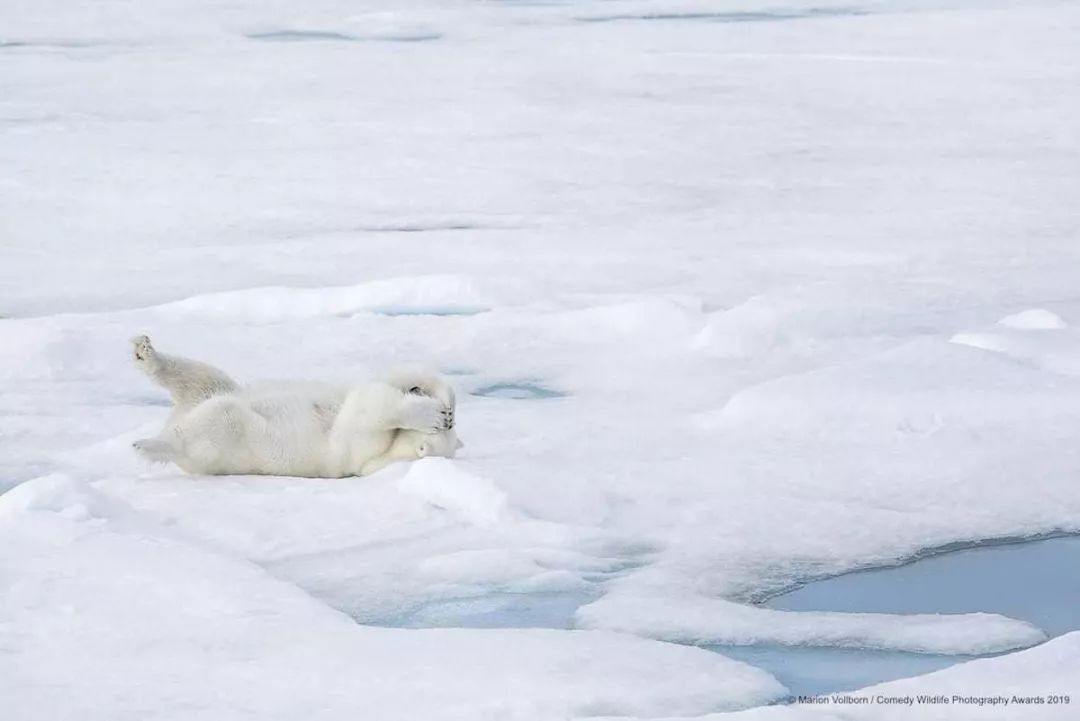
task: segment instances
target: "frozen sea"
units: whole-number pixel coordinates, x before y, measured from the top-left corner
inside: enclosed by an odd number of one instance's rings
[[[1049,0],[603,0],[558,1],[15,0],[0,4],[0,491],[0,697],[5,721],[241,721],[661,719],[1074,719],[1080,696],[1076,535],[1080,526],[1080,3]],[[392,466],[365,479],[202,478],[136,460],[129,443],[161,428],[169,400],[131,367],[129,338],[143,332],[165,350],[215,362],[240,379],[367,378],[404,363],[442,370],[458,389],[461,456]],[[793,695],[835,690],[877,696],[1009,697],[1009,703],[785,705]],[[1018,709],[1012,697],[1071,697]],[[979,542],[1043,539],[1009,547]]]

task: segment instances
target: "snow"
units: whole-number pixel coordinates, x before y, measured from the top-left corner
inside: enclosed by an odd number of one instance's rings
[[[7,589],[0,607],[8,629],[4,646],[18,648],[18,657],[6,652],[2,666],[6,715],[11,718],[147,719],[168,718],[349,718],[378,709],[379,718],[546,718],[601,714],[654,715],[673,712],[684,715],[769,701],[784,691],[767,673],[705,651],[606,633],[512,630],[479,633],[448,630],[403,631],[363,627],[249,563],[221,555],[149,522],[81,483],[53,475],[29,482],[0,498],[3,572],[16,582]],[[56,694],[56,670],[63,668],[63,694]]]
[[[673,599],[670,595],[649,596],[621,593],[595,602],[579,610],[577,618],[583,627],[611,628],[681,642],[745,645],[753,643],[887,649],[938,654],[986,654],[1026,647],[1046,640],[1046,635],[1033,625],[995,614],[904,614],[809,612],[791,612],[751,607],[719,599],[684,596]]]
[[[1080,334],[1070,328],[1057,316],[1037,309],[1002,318],[991,330],[957,333],[951,340],[955,343],[999,354],[1004,357],[1066,376],[1080,376],[1080,366],[1077,362],[1080,348]]]
[[[1014,719],[1018,718],[1071,719],[1075,717],[1075,670],[1071,668],[1080,649],[1080,633],[1070,633],[1033,649],[993,659],[979,659],[921,676],[869,687],[848,695],[863,697],[872,702],[866,704],[773,706],[740,713],[708,715],[698,718],[709,721],[801,721],[843,719],[847,720],[870,719],[882,721],[916,718],[923,719]],[[945,697],[949,703],[933,702],[916,703],[919,695]],[[1052,696],[1060,697],[1056,704],[1050,700]],[[884,701],[878,699],[896,699],[900,701]],[[1068,702],[1060,696],[1071,696]]]
[[[1027,310],[1005,317],[998,321],[999,325],[1018,329],[1037,330],[1058,329],[1067,327],[1067,325],[1056,313],[1043,309],[1036,308]]]
[[[705,650],[669,644],[817,644],[972,655],[1038,645],[1043,630],[996,614],[866,614],[770,611],[753,603],[809,579],[906,560],[962,541],[1080,531],[1080,300],[1077,295],[1080,172],[1078,6],[1050,0],[684,1],[477,3],[460,0],[93,3],[47,0],[0,6],[0,490],[0,658],[0,697],[12,718],[548,718],[708,714],[771,702],[786,693],[769,675]],[[447,372],[458,390],[461,456],[426,460],[355,479],[201,478],[139,462],[129,444],[158,430],[168,412],[166,395],[131,368],[129,338],[145,332],[159,348],[212,362],[241,379],[356,379],[415,363]],[[1080,649],[1073,633],[1013,654],[959,665],[895,688],[1034,691],[1080,688]],[[462,625],[478,611],[558,598],[550,629],[407,628]],[[777,708],[752,715],[822,714],[821,709]]]
[[[508,516],[506,495],[491,481],[474,476],[460,469],[447,459],[429,458],[413,464],[397,484],[399,490],[424,502],[433,507],[445,510],[464,521],[479,526],[495,525]]]

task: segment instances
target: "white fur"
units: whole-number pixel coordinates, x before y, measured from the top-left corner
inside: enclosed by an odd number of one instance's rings
[[[155,438],[136,441],[133,447],[150,460],[174,462],[187,472],[205,474],[255,474],[318,477],[340,477],[369,474],[393,462],[433,455],[453,457],[460,444],[453,429],[456,401],[451,386],[434,374],[406,371],[381,381],[345,386],[322,384],[284,384],[243,388],[222,371],[204,363],[157,352],[146,335],[134,338],[136,367],[169,390],[175,405],[164,430]]]

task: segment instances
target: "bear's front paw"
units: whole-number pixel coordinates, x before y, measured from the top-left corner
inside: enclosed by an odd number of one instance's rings
[[[447,428],[447,409],[438,400],[425,396],[407,395],[403,406],[400,423],[401,428],[416,430],[430,434]]]

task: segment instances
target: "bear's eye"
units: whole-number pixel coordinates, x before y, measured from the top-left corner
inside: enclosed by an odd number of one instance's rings
[[[414,386],[408,389],[407,393],[412,394],[423,395],[425,391],[418,386]]]

